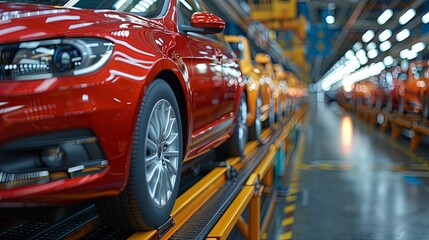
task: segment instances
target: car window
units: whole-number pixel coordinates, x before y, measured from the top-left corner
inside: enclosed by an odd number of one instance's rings
[[[179,29],[183,26],[191,26],[191,25],[190,21],[193,14],[194,13],[200,11],[211,12],[203,3],[196,0],[180,0],[179,3],[180,14],[178,14],[179,25]],[[217,34],[209,34],[199,35],[202,37],[208,38],[213,40],[225,42],[224,41],[223,33],[219,33]]]
[[[194,13],[198,11],[199,11],[199,6],[197,2],[193,0],[180,0],[180,8],[179,6],[180,12],[180,21],[179,21],[181,25],[185,25],[190,26],[190,20],[193,14]]]
[[[104,0],[100,1],[90,0],[81,0],[77,1],[63,0],[9,0],[5,2],[9,2],[38,4],[69,7],[88,9],[103,9],[114,10],[120,12],[131,12],[145,17],[152,18],[157,17],[164,14],[166,10],[166,0]]]

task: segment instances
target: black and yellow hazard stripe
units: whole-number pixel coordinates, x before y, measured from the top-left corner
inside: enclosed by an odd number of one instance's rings
[[[317,170],[332,171],[336,171],[340,170],[341,171],[346,170],[350,170],[352,167],[352,165],[347,163],[338,162],[317,162],[315,161],[310,164],[306,163],[307,164],[301,164],[301,170]]]
[[[296,202],[298,198],[297,194],[299,193],[299,187],[298,189],[299,183],[300,173],[304,151],[305,137],[305,133],[301,131],[297,149],[296,158],[296,163],[292,171],[291,181],[288,190],[287,194],[284,199],[286,204],[283,210],[283,216],[281,224],[282,230],[281,235],[280,233],[279,239],[283,240],[292,239],[292,227],[295,220],[294,214],[296,207]],[[304,120],[304,125],[308,125],[308,121]]]

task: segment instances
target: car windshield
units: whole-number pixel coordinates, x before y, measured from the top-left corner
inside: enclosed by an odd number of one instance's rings
[[[145,17],[151,18],[160,16],[163,12],[165,0],[97,0],[33,0],[10,0],[5,2],[23,3],[38,4],[58,6],[79,8],[86,9],[103,9],[114,10],[120,12],[132,12]]]

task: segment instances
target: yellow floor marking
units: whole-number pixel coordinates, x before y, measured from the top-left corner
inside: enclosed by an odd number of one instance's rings
[[[317,165],[306,164],[302,164],[300,169],[303,170],[328,170],[326,171],[333,170],[349,170],[353,167],[351,165],[347,164],[343,164],[339,165],[328,163],[321,163]]]
[[[298,193],[298,188],[295,188],[291,187],[289,191],[288,195],[293,195]]]
[[[297,200],[297,196],[293,195],[288,195],[286,198],[287,203],[295,202]]]
[[[305,144],[305,134],[301,133],[302,135],[298,144],[297,149],[298,149],[296,155],[297,160],[296,164],[292,170],[292,181],[289,186],[289,190],[286,199],[288,203],[296,201],[297,197],[295,195],[298,191],[298,183],[300,174],[300,171],[303,167],[302,161],[303,159]],[[296,208],[296,204],[292,204],[284,207],[284,213],[293,213]],[[292,231],[280,234],[279,239],[284,240],[288,240],[292,238]],[[283,226],[290,225],[294,222],[294,217],[292,216],[288,218],[283,220],[282,223]],[[304,117],[303,126],[305,130],[308,125],[308,119]],[[311,169],[311,165],[310,167],[309,169]]]
[[[288,218],[287,218],[282,221],[282,226],[287,226],[292,225],[294,221],[294,217],[293,216]]]
[[[284,209],[284,213],[289,213],[293,212],[296,208],[295,204],[291,204],[291,205],[285,207]]]
[[[301,164],[300,169],[303,170],[311,170],[313,168],[312,165],[308,164]]]
[[[331,164],[324,163],[320,163],[318,167],[320,170],[334,170],[334,166]]]
[[[284,240],[288,240],[292,238],[292,232],[286,232],[288,233],[281,234],[279,239]]]

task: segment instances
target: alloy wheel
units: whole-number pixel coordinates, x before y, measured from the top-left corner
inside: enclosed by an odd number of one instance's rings
[[[173,192],[178,173],[179,157],[179,129],[174,111],[170,103],[166,99],[162,99],[157,102],[152,110],[149,120],[148,132],[145,140],[146,152],[145,162],[146,172],[146,180],[148,184],[149,193],[154,203],[157,207],[162,208],[169,200]]]

